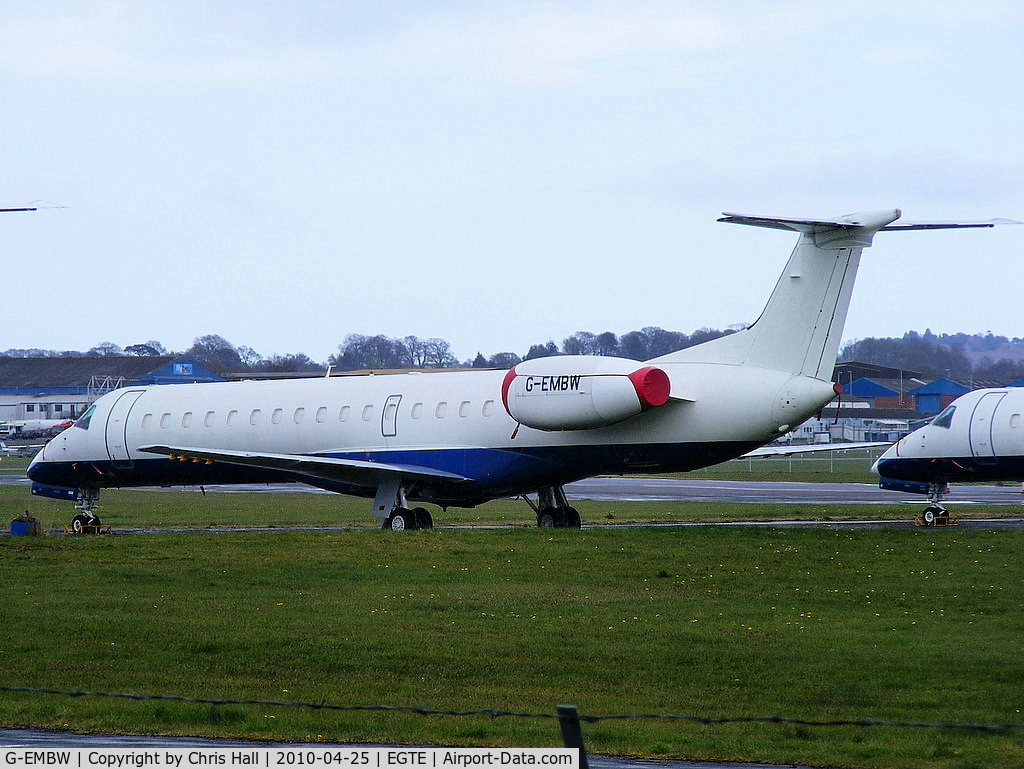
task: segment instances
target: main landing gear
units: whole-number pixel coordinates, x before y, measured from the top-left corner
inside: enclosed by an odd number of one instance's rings
[[[399,531],[426,529],[433,529],[432,517],[427,509],[422,507],[409,508],[407,500],[405,487],[399,480],[391,480],[381,484],[378,488],[374,503],[374,512],[383,519],[381,528],[388,530]]]
[[[573,507],[569,505],[561,486],[542,487],[538,492],[538,504],[534,505],[529,498],[524,497],[537,514],[537,526],[541,528],[555,527],[560,528],[572,528],[579,529],[581,525],[581,518],[579,512]]]
[[[406,486],[400,480],[388,480],[378,486],[373,505],[373,512],[382,519],[381,528],[386,530],[397,531],[432,529],[433,523],[430,513],[423,507],[409,508]],[[538,499],[536,504],[528,497],[523,497],[536,514],[538,528],[581,528],[581,518],[579,512],[569,504],[561,486],[549,486],[538,489]]]
[[[420,507],[409,509],[399,506],[383,521],[382,528],[394,531],[400,531],[422,529],[433,529],[432,517],[426,508]]]

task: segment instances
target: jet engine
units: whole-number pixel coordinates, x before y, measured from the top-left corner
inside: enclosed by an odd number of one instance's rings
[[[502,388],[502,399],[506,410],[517,422],[532,428],[548,431],[581,430],[611,425],[667,403],[671,385],[668,375],[661,369],[628,359],[598,356],[553,356],[531,360],[515,365],[505,376]]]

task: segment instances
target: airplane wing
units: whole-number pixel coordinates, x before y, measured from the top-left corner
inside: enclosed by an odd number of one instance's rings
[[[172,459],[190,461],[222,462],[293,473],[335,482],[374,487],[378,486],[383,478],[393,477],[441,480],[452,482],[464,482],[471,479],[460,475],[422,466],[336,458],[312,455],[261,453],[203,448],[150,445],[139,447],[139,451],[165,455]]]
[[[766,445],[753,450],[738,458],[752,458],[778,456],[786,456],[794,454],[859,449],[888,447],[893,444],[889,442],[843,442],[841,443],[813,444],[802,444],[786,446],[780,446]]]

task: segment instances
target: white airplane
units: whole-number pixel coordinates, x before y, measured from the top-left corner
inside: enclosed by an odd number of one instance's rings
[[[294,481],[342,493],[373,498],[372,511],[392,530],[432,527],[431,513],[412,502],[469,508],[493,499],[536,493],[538,526],[580,526],[579,513],[567,502],[562,485],[594,475],[688,471],[735,458],[774,440],[818,412],[842,390],[831,378],[861,254],[878,231],[993,226],[996,222],[895,223],[901,211],[886,210],[826,219],[771,218],[726,213],[719,221],[799,232],[798,242],[761,316],[748,329],[647,361],[593,356],[557,356],[530,360],[504,370],[346,376],[311,379],[128,387],[105,394],[71,427],[49,442],[28,467],[34,494],[75,501],[75,526],[98,524],[95,514],[101,488]]]
[[[0,454],[7,456],[29,456],[36,453],[42,446],[42,444],[32,444],[8,445],[5,441],[0,441]]]
[[[887,489],[928,494],[930,502],[921,519],[930,526],[940,517],[948,515],[941,501],[950,482],[970,482],[1024,481],[1024,387],[979,389],[960,396],[930,422],[896,442],[879,457],[872,468],[880,477],[880,486]]]

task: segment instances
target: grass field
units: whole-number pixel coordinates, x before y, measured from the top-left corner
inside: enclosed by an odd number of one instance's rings
[[[396,535],[374,529],[364,500],[313,494],[232,494],[141,490],[104,492],[102,516],[118,530],[135,527],[190,529],[144,536],[0,538],[0,686],[316,703],[549,713],[560,703],[575,703],[584,715],[675,714],[717,718],[773,716],[812,720],[875,720],[936,723],[1024,724],[1024,659],[1019,652],[1024,622],[1024,531],[963,529],[809,530],[737,528],[536,530],[523,504],[502,501],[444,517],[511,525],[503,530],[439,530]],[[10,726],[135,733],[235,736],[282,740],[525,746],[560,745],[557,723],[546,719],[437,716],[71,697],[0,692],[0,723]],[[1024,765],[1024,731],[989,732],[883,727],[814,727],[766,723],[704,726],[679,721],[619,719],[584,724],[584,737],[591,751],[659,757],[869,767],[1010,767]],[[819,506],[800,513],[791,506],[585,503],[584,520],[720,520],[825,515]],[[49,528],[68,520],[69,504],[27,497],[26,488],[0,487],[0,509],[15,515],[27,507]],[[239,525],[280,526],[281,531],[230,531]],[[347,530],[297,531],[294,526],[340,525]]]

